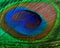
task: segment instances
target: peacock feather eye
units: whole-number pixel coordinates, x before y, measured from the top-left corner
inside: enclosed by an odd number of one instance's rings
[[[17,37],[23,39],[34,40],[37,39],[41,38],[48,34],[48,33],[52,27],[55,20],[54,20],[56,17],[56,12],[52,5],[51,5],[47,3],[42,3],[44,2],[40,3],[34,2],[32,6],[32,3],[22,3],[17,6],[15,5],[13,5],[6,10],[2,12],[4,13],[4,14],[2,18],[2,24],[3,22],[2,27],[6,30],[8,30],[8,34],[9,32],[12,36]],[[38,6],[39,5],[39,7],[35,7]],[[26,6],[26,4],[27,4],[27,5]],[[37,4],[37,5],[36,6],[36,4]],[[30,5],[31,5],[31,6],[30,7]],[[34,7],[33,8],[33,6],[34,6]],[[48,10],[48,11],[47,12],[47,10]],[[6,13],[5,14],[5,12],[6,12]],[[33,39],[31,39],[31,38],[32,38]]]
[[[45,48],[45,46],[44,45],[46,45],[47,46],[46,44],[48,44],[51,45],[52,44],[52,41],[58,41],[60,39],[60,33],[59,32],[60,32],[59,27],[60,26],[59,22],[60,22],[60,8],[58,6],[60,6],[59,4],[56,4],[55,2],[53,2],[54,0],[53,1],[49,1],[49,0],[40,0],[40,1],[37,1],[37,0],[34,1],[28,1],[26,2],[26,1],[23,1],[21,2],[21,1],[17,1],[15,0],[13,1],[13,0],[10,1],[8,2],[8,1],[5,2],[5,5],[0,5],[1,7],[0,7],[1,9],[0,9],[0,29],[1,31],[0,31],[0,37],[2,38],[0,40],[1,40],[7,44],[11,43],[12,44],[14,43],[15,46],[15,43],[16,43],[16,45],[20,45],[20,47],[17,48],[24,48],[24,47],[21,47],[22,46],[24,45],[26,48],[29,48],[28,46],[31,46],[32,48]],[[37,44],[40,43],[41,45]],[[43,46],[42,44],[44,44]],[[32,44],[33,46],[31,46]],[[55,46],[55,43],[54,43]],[[32,47],[35,46],[35,47]],[[9,3],[7,4],[7,3]],[[7,5],[5,6],[5,5]],[[59,34],[59,35],[58,35]],[[2,43],[2,42],[1,42]],[[20,44],[21,44],[21,45]],[[47,47],[48,48],[48,47]]]

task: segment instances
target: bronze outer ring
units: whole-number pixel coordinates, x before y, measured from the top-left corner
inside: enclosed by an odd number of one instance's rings
[[[27,3],[15,4],[9,7],[10,8],[5,8],[7,9],[3,11],[2,14],[1,19],[2,17],[1,22],[2,20],[1,24],[2,28],[15,37],[22,39],[20,38],[24,39],[29,40],[39,39],[45,36],[46,34],[47,36],[47,34],[50,30],[52,27],[56,17],[56,12],[53,6],[49,4],[41,2],[32,2],[34,3],[30,2],[32,3]],[[26,36],[19,34],[14,30],[7,26],[4,20],[4,16],[8,10],[13,9],[11,8],[16,8],[18,6],[24,6],[39,13],[45,18],[48,23],[48,25],[45,30],[41,33],[35,36],[29,36],[31,37],[27,36]]]

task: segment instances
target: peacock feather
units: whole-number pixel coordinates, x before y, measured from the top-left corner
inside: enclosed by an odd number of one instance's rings
[[[60,12],[59,3],[58,5],[56,1],[44,0],[1,0],[0,3],[0,40],[1,48],[6,47],[7,48],[11,47],[10,48],[14,47],[15,48],[45,48],[49,47],[47,48],[52,47],[57,47],[58,48],[60,44],[59,45],[60,39],[60,22],[59,24],[60,20]]]

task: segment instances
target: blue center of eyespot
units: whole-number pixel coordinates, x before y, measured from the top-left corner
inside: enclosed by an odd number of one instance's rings
[[[45,19],[43,18],[42,17],[42,16],[33,11],[32,11],[25,7],[15,7],[17,8],[13,8],[6,13],[4,19],[7,25],[13,29],[17,32],[23,35],[32,36],[36,35],[42,32],[43,32],[47,25],[47,23]]]
[[[23,10],[21,11],[20,11],[16,13],[12,16],[12,20],[17,22],[16,23],[18,22],[19,27],[21,24],[22,27],[29,28],[29,29],[36,28],[42,21],[41,17],[37,14],[34,12],[27,10]]]

